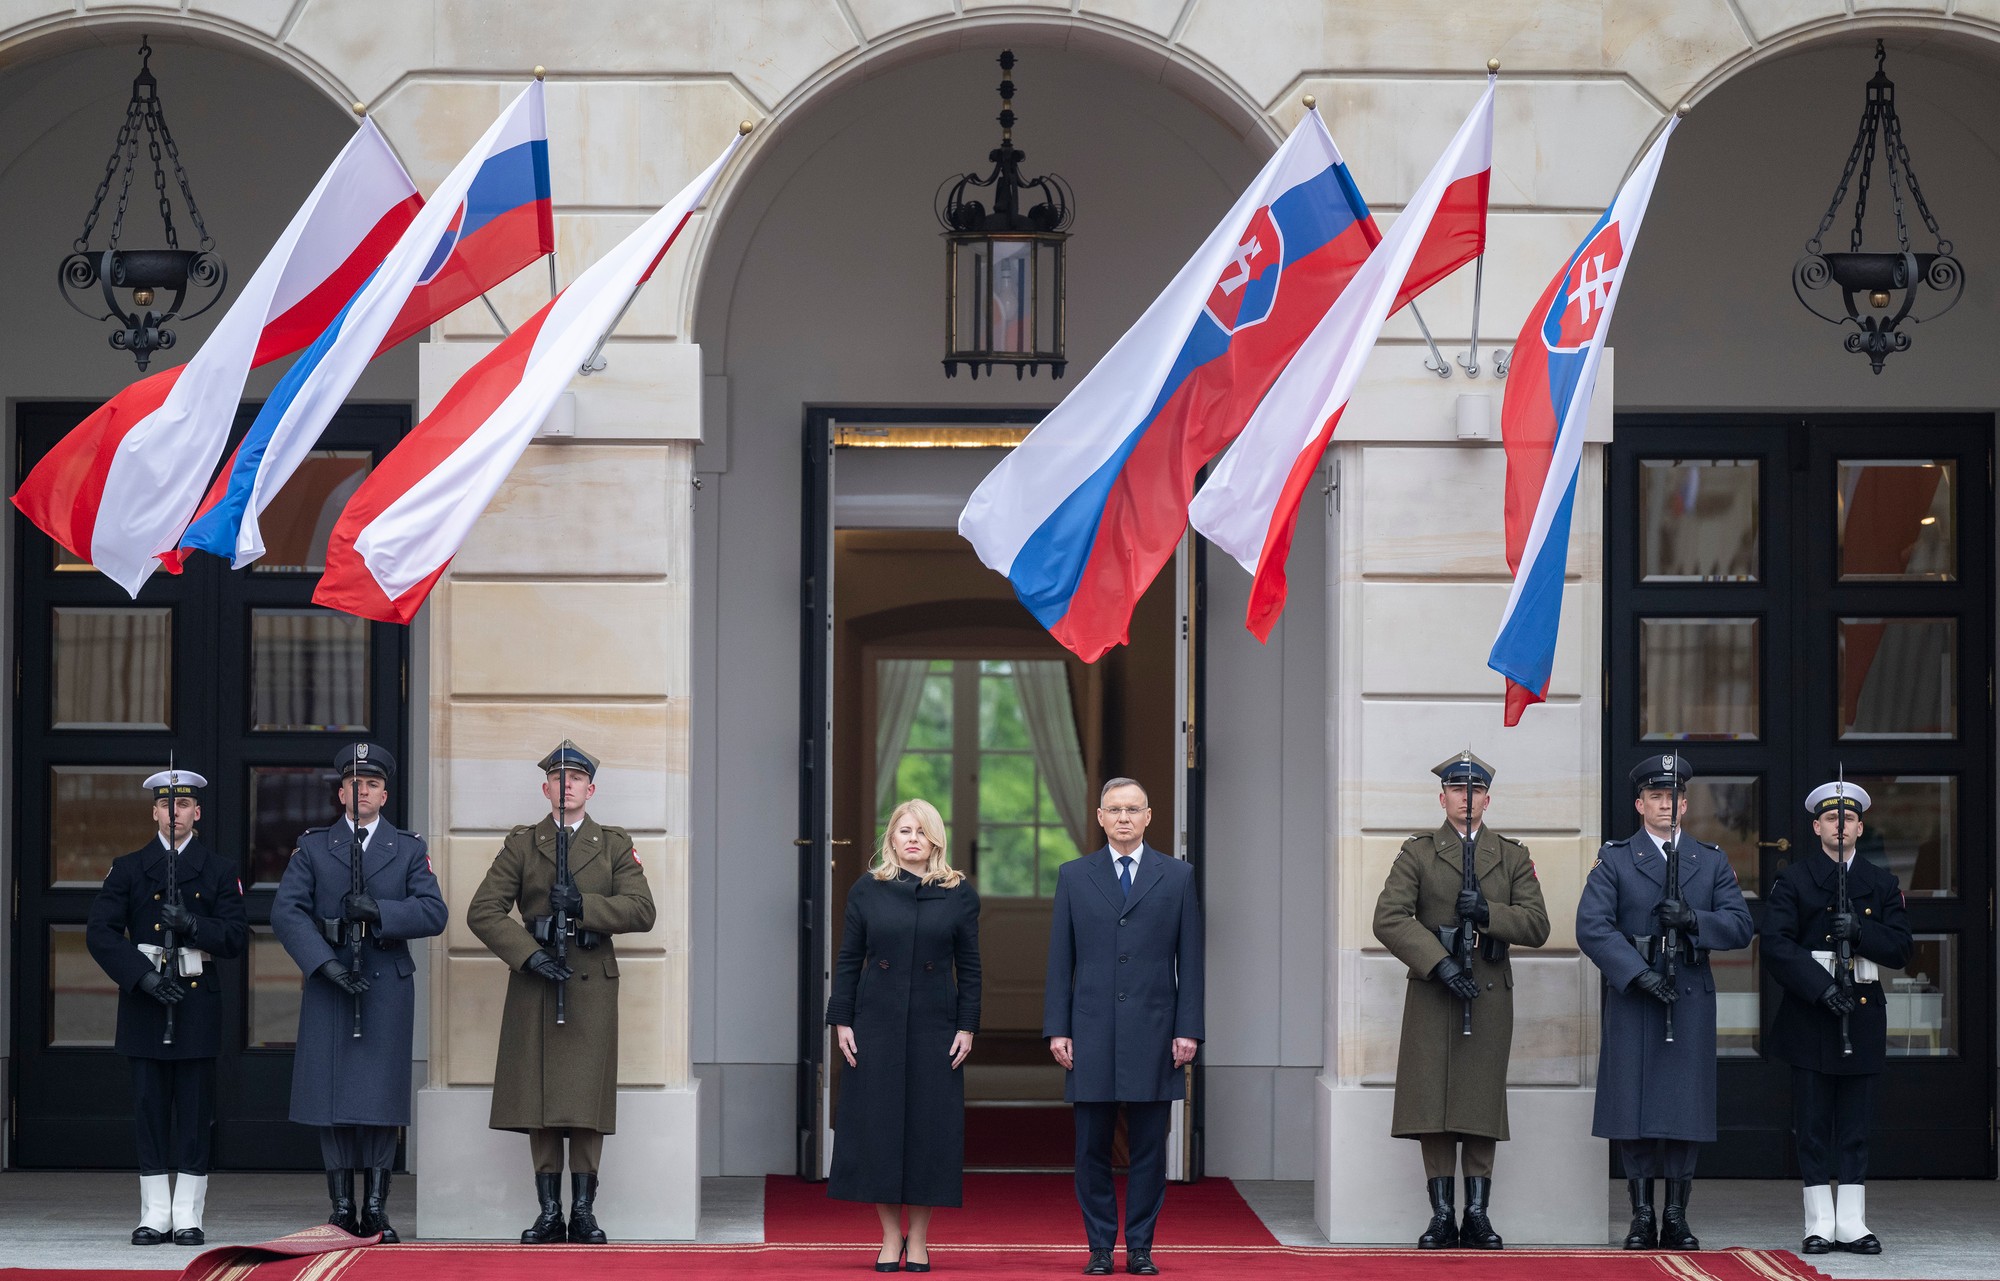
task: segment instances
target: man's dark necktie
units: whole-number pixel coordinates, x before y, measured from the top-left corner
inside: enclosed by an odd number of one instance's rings
[[[1132,866],[1134,861],[1131,856],[1121,856],[1118,860],[1120,867],[1119,877],[1125,899],[1129,900],[1132,889]]]

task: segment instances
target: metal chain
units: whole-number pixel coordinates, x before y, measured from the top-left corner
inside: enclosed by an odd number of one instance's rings
[[[1864,112],[1862,127],[1864,145],[1850,247],[1851,252],[1861,252],[1863,240],[1863,223],[1871,182],[1872,169],[1876,151],[1876,135],[1879,124],[1878,108],[1872,102]]]
[[[1950,242],[1943,237],[1937,221],[1929,208],[1914,171],[1908,148],[1902,137],[1900,118],[1891,117],[1889,124],[1889,138],[1892,157],[1899,159],[1909,184],[1911,195],[1928,231],[1937,241],[1940,253],[1951,254]]]
[[[1903,204],[1900,173],[1893,141],[1886,151],[1885,164],[1892,191],[1894,216],[1899,246],[1906,254],[1909,250],[1909,238]]]
[[[177,231],[173,223],[162,161],[157,110],[148,110],[145,120],[148,133],[149,155],[154,171],[153,180],[161,218],[163,223],[167,248],[172,251],[178,249]]]
[[[89,238],[98,220],[102,204],[108,193],[113,176],[117,173],[120,158],[128,143],[134,123],[133,113],[128,110],[127,116],[119,131],[114,147],[108,159],[103,177],[98,185],[81,234],[73,244],[78,253],[87,252]]]
[[[1864,114],[1863,132],[1858,135],[1847,160],[1832,200],[1815,234],[1807,243],[1808,250],[1816,255],[1820,252],[1822,239],[1834,223],[1840,205],[1845,197],[1862,155],[1864,139],[1868,131],[1868,121]]]
[[[164,118],[163,107],[156,102],[153,110],[159,121],[161,135],[169,157],[172,161],[176,177],[191,220],[199,236],[201,248],[205,251],[213,247],[214,241],[207,231],[193,196],[189,180],[180,158],[178,147]]]
[[[138,140],[136,134],[130,138],[123,157],[124,173],[107,248],[116,250],[129,200],[130,189],[135,167]]]

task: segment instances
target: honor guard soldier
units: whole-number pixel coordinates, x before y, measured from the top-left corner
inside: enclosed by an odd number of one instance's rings
[[[356,1235],[379,1235],[385,1244],[401,1240],[386,1215],[398,1131],[410,1122],[410,1080],[415,998],[410,940],[435,936],[444,930],[448,914],[422,837],[399,829],[381,816],[396,762],[380,745],[363,742],[342,747],[336,758],[344,817],[332,826],[302,833],[281,879],[270,916],[273,930],[304,976],[290,1107],[292,1121],[317,1128],[332,1208],[328,1222]],[[357,1212],[354,1171],[364,1173],[364,1198]]]
[[[1681,828],[1691,767],[1677,752],[1646,757],[1630,773],[1641,829],[1623,841],[1605,844],[1587,876],[1577,910],[1577,944],[1602,973],[1601,1040],[1593,1134],[1613,1141],[1627,1176],[1633,1218],[1624,1248],[1694,1250],[1700,1244],[1685,1218],[1699,1144],[1716,1139],[1716,994],[1709,954],[1748,946],[1754,927],[1733,870],[1721,849],[1688,836]],[[1664,1213],[1656,1218],[1656,1180],[1668,1184]]]
[[[1878,1255],[1882,1245],[1865,1225],[1865,1185],[1874,1084],[1886,1065],[1887,1019],[1880,970],[1900,970],[1908,963],[1912,944],[1898,879],[1888,870],[1854,856],[1871,800],[1865,789],[1843,780],[1817,787],[1805,801],[1823,857],[1807,853],[1780,872],[1771,888],[1761,929],[1763,965],[1781,986],[1782,997],[1767,1047],[1773,1056],[1792,1065],[1794,1131],[1806,1202],[1802,1253],[1822,1254],[1835,1250]]]
[[[631,838],[624,829],[600,825],[586,813],[599,761],[566,739],[539,762],[549,811],[537,823],[512,829],[467,910],[467,925],[510,969],[494,1082],[489,1127],[528,1133],[540,1215],[521,1237],[522,1244],[603,1243],[607,1238],[593,1215],[603,1138],[616,1130],[619,972],[612,935],[650,930],[657,912]],[[566,1136],[572,1202],[566,1226],[560,1195]]]
[[[198,792],[208,781],[192,771],[170,769],[145,779],[159,835],[142,848],[115,859],[89,914],[86,938],[89,951],[119,989],[115,1048],[131,1062],[142,1215],[130,1238],[133,1245],[204,1245],[203,1219],[215,1112],[215,1078],[222,1020],[221,997],[211,962],[243,955],[248,931],[236,866],[210,849],[194,832],[201,815]]]
[[[1514,1023],[1509,946],[1540,947],[1549,935],[1549,921],[1528,848],[1484,826],[1494,770],[1468,750],[1432,768],[1441,781],[1442,824],[1434,831],[1418,833],[1404,843],[1375,905],[1374,936],[1408,967],[1391,1134],[1420,1141],[1432,1213],[1430,1225],[1416,1243],[1421,1248],[1502,1249],[1503,1241],[1488,1219],[1496,1141],[1508,1139],[1506,1079]],[[1454,1221],[1454,1190],[1462,1148],[1465,1185],[1463,1224]]]

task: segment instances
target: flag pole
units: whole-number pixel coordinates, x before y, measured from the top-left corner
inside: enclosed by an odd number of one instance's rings
[[[1408,304],[1409,311],[1430,350],[1432,358],[1424,360],[1424,367],[1433,372],[1441,379],[1449,379],[1451,375],[1451,362],[1443,356],[1414,301]]]
[[[1479,353],[1479,330],[1483,283],[1484,252],[1475,259],[1475,288],[1472,307],[1470,343],[1468,350],[1459,363],[1470,379],[1477,379],[1480,374]],[[1486,64],[1489,76],[1489,84],[1495,83],[1501,64],[1497,58],[1490,58]]]

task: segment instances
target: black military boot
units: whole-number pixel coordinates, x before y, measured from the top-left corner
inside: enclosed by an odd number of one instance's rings
[[[365,1194],[360,1218],[359,1235],[380,1234],[381,1244],[400,1244],[400,1236],[387,1219],[386,1206],[390,1189],[390,1172],[386,1169],[371,1169],[365,1172]]]
[[[521,1234],[520,1242],[527,1245],[558,1244],[566,1241],[566,1229],[560,1197],[561,1173],[539,1173],[535,1174],[535,1185],[540,1208],[540,1215],[532,1226]]]
[[[572,1200],[568,1230],[568,1239],[571,1243],[590,1244],[604,1244],[608,1239],[594,1218],[593,1207],[599,1176],[593,1173],[572,1173]]]
[[[1465,1177],[1465,1209],[1460,1234],[1460,1243],[1464,1248],[1494,1250],[1503,1249],[1503,1239],[1492,1226],[1487,1215],[1492,1183],[1490,1176],[1469,1176]]]
[[[358,1220],[354,1192],[354,1171],[342,1169],[326,1171],[327,1185],[333,1211],[326,1222],[350,1234],[358,1234]]]
[[[1685,1219],[1685,1209],[1691,1194],[1692,1179],[1667,1180],[1667,1193],[1660,1234],[1662,1249],[1691,1251],[1700,1249],[1700,1243]]]
[[[1659,1233],[1655,1210],[1656,1188],[1655,1179],[1627,1179],[1633,1217],[1622,1247],[1628,1250],[1651,1250],[1659,1247]]]
[[[1460,1243],[1454,1211],[1454,1178],[1446,1176],[1428,1180],[1428,1192],[1433,1215],[1429,1225],[1416,1243],[1418,1249],[1440,1249],[1457,1247]]]

